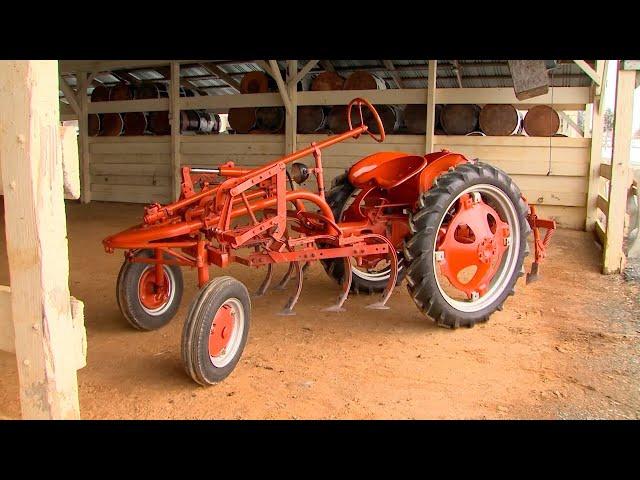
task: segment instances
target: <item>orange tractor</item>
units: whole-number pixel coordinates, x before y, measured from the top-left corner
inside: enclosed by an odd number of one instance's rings
[[[331,190],[325,191],[321,149],[366,133],[381,143],[386,137],[378,112],[367,100],[356,98],[348,106],[349,130],[255,169],[237,168],[231,161],[216,168],[182,168],[181,196],[175,203],[147,205],[142,223],[102,240],[106,251],[125,248],[125,259],[117,280],[117,302],[125,318],[137,329],[152,330],[166,325],[176,314],[183,294],[182,266],[196,267],[200,291],[191,303],[182,332],[182,358],[187,374],[203,386],[219,382],[231,373],[241,356],[249,332],[251,304],[248,290],[240,281],[226,275],[209,279],[209,265],[225,267],[234,262],[253,267],[267,267],[267,275],[256,293],[263,296],[272,283],[273,263],[289,263],[288,271],[275,288],[283,289],[293,276],[297,282],[282,314],[291,315],[301,293],[305,266],[319,260],[329,276],[341,285],[341,294],[328,311],[341,311],[350,290],[381,295],[369,308],[384,309],[394,287],[406,277],[408,293],[422,313],[446,327],[470,326],[487,320],[512,295],[528,248],[527,237],[533,229],[535,258],[528,280],[534,279],[556,223],[537,218],[534,206],[528,206],[514,182],[500,169],[446,150],[421,156],[398,152],[379,152],[362,159],[334,181]],[[317,192],[294,187],[305,182],[311,174],[316,178]],[[315,161],[313,167],[294,161],[312,155]],[[374,129],[366,126],[364,113],[374,120]],[[547,229],[544,239],[538,228]],[[358,114],[352,125],[354,106]]]

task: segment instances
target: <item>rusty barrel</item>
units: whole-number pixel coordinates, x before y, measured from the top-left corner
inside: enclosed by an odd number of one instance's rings
[[[349,128],[347,121],[347,106],[343,105],[338,105],[332,107],[329,113],[328,118],[327,124],[330,131],[335,134],[342,133],[348,130]],[[353,127],[360,125],[359,115],[357,116],[354,115],[353,120]]]
[[[362,70],[358,70],[349,75],[345,81],[343,87],[344,90],[382,90],[387,88],[386,84],[383,79],[371,73]]]
[[[314,77],[311,83],[311,91],[321,91],[342,90],[345,82],[344,78],[335,72],[326,71],[319,74]]]
[[[184,110],[180,112],[181,120],[181,132],[193,132],[205,134],[209,134],[215,131],[217,133],[219,126],[219,116],[199,110],[190,110],[184,111]]]
[[[480,110],[480,106],[473,104],[449,104],[443,106],[440,117],[440,122],[443,129],[447,135],[465,135],[478,129],[478,121]]]
[[[88,114],[88,135],[92,137],[99,136],[101,135],[102,123],[102,114]]]
[[[256,118],[256,124],[255,128],[259,130],[263,130],[274,133],[278,132],[284,128],[285,118],[285,109],[282,107],[258,107],[255,112]]]
[[[134,99],[134,92],[133,88],[129,85],[119,84],[112,87],[110,92],[109,101],[123,101],[130,100]]]
[[[138,136],[143,135],[147,132],[148,126],[148,114],[144,112],[128,112],[123,115],[124,129],[124,136]]]
[[[109,101],[110,95],[110,87],[106,87],[102,85],[97,85],[93,90],[91,94],[91,101],[92,103],[96,102]]]
[[[272,92],[277,90],[277,85],[274,79],[260,71],[252,71],[244,74],[240,83],[240,93],[244,94],[263,93]],[[284,75],[282,79],[286,78]]]
[[[245,134],[255,127],[256,123],[256,108],[250,107],[244,108],[230,108],[228,112],[228,118],[229,126],[237,133]]]
[[[519,133],[521,126],[521,118],[519,112],[513,105],[507,104],[486,104],[481,110],[479,116],[479,126],[481,131],[490,136],[507,136]]]
[[[101,130],[101,136],[120,136],[124,131],[124,121],[123,116],[119,113],[106,113],[102,115]]]
[[[161,83],[157,84],[146,84],[135,87],[134,91],[134,95],[136,99],[147,99],[168,98],[169,94],[168,92],[167,85]]]
[[[538,105],[528,110],[523,120],[524,129],[529,136],[536,137],[550,137],[557,133],[560,125],[560,121],[558,113],[551,107],[544,105]]]
[[[404,123],[408,132],[411,134],[417,134],[424,135],[426,132],[426,126],[427,106],[419,104],[408,104],[404,111]],[[442,105],[436,103],[435,110],[435,115],[434,130],[441,128],[440,121],[440,117],[442,109]]]
[[[380,117],[385,133],[393,133],[399,129],[402,117],[401,115],[401,111],[396,105],[373,105]],[[367,109],[363,110],[364,123],[368,126],[370,131],[375,134],[380,134],[378,126],[370,110]],[[356,108],[355,107],[352,114],[360,116],[359,115]]]
[[[149,113],[148,118],[148,127],[151,132],[155,135],[169,135],[171,132],[171,128],[169,118],[169,111],[155,111]]]
[[[326,126],[329,110],[320,106],[300,106],[297,110],[297,132],[301,134],[309,134],[323,130]]]

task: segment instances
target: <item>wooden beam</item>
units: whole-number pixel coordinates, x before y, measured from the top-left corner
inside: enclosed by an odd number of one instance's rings
[[[429,60],[429,71],[428,86],[426,98],[427,112],[426,121],[425,148],[426,154],[433,153],[434,143],[435,115],[435,108],[437,101],[437,90],[436,86],[437,80],[437,60]]]
[[[263,60],[256,60],[255,63],[259,66],[270,76],[274,78],[275,78],[270,65],[265,61]]]
[[[169,100],[166,98],[160,98],[158,99],[142,99],[134,100],[112,101],[108,101],[91,103],[88,107],[88,113],[115,113],[136,112],[165,111],[169,110]],[[178,80],[178,86],[181,84]],[[197,97],[189,97],[192,98],[199,98]]]
[[[404,85],[402,79],[399,74],[396,68],[391,60],[382,60],[383,63],[389,72],[392,78],[396,84],[398,89],[400,89],[404,88]]]
[[[603,118],[601,109],[594,103],[591,109],[591,142],[588,181],[588,187],[586,213],[585,230],[590,231],[594,229],[597,219],[597,198],[599,194],[600,178],[600,172],[602,156]],[[600,65],[603,61],[598,61],[597,67],[601,69]]]
[[[89,82],[88,73],[81,72],[77,74],[80,113],[78,117],[80,152],[81,160],[80,164],[81,168],[81,203],[85,204],[91,202],[90,165],[89,137],[88,132],[88,119],[90,103],[90,98],[87,92],[87,87]],[[110,102],[100,102],[105,104]]]
[[[79,406],[75,356],[73,350],[74,336],[68,277],[69,265],[63,185],[62,156],[58,133],[59,117],[59,78],[57,61],[2,61],[0,65],[0,123],[2,127],[0,151],[5,212],[7,254],[11,281],[11,308],[14,327],[16,356],[20,385],[21,414],[24,419],[79,419]]]
[[[59,72],[64,73],[89,72],[110,72],[116,70],[126,69],[131,70],[138,69],[153,68],[157,66],[168,66],[172,60],[65,60],[59,62]],[[208,60],[175,60],[182,64],[199,64]]]
[[[604,252],[603,273],[607,274],[619,272],[624,268],[623,240],[624,236],[624,224],[629,176],[632,132],[633,100],[635,85],[635,71],[629,70],[621,70],[616,60],[617,77],[612,157],[612,165],[609,193],[609,206],[607,214],[606,235],[606,241]]]
[[[295,76],[292,81],[291,79],[289,82],[294,84],[295,85],[305,77],[311,70],[313,68],[318,64],[319,60],[311,60],[307,62],[307,63]]]
[[[62,76],[59,76],[59,84],[62,91],[69,104],[75,113],[79,115],[80,111],[80,107],[75,93],[70,86]]]
[[[572,60],[577,64],[592,80],[596,85],[602,85],[602,77],[588,64],[583,60]]]
[[[239,93],[240,93],[240,83],[230,75],[222,70],[219,66],[211,63],[203,63],[202,66],[204,68],[208,71],[217,75],[221,79],[227,83],[228,85]]]
[[[84,325],[84,303],[71,296],[70,298],[73,329],[74,334],[72,339],[73,341],[71,351],[75,359],[74,363],[76,370],[83,368],[86,364],[86,331]],[[10,353],[15,353],[15,337],[11,305],[11,289],[7,286],[0,286],[0,351],[4,351]]]
[[[451,63],[453,67],[453,70],[455,74],[457,82],[459,88],[462,88],[462,79],[461,68],[459,63],[458,60],[452,60]]]
[[[269,64],[272,72],[272,76],[276,82],[284,104],[286,110],[289,115],[292,115],[292,108],[290,99],[287,90],[286,86],[283,79],[278,65],[276,60],[269,60]]]
[[[298,64],[297,60],[289,60],[287,67],[287,94],[288,98],[291,103],[291,108],[286,112],[285,127],[285,153],[291,153],[297,150],[297,83],[296,79],[298,74]]]
[[[81,192],[78,145],[78,140],[75,126],[71,126],[59,125],[59,132],[62,154],[63,183],[65,198],[74,199],[79,199]]]
[[[172,62],[170,68],[170,90],[169,94],[170,106],[169,114],[171,127],[171,149],[172,197],[174,201],[178,199],[180,195],[181,173],[180,142],[180,92],[179,88],[180,84],[180,65],[176,62]]]
[[[565,120],[569,126],[575,130],[580,136],[584,137],[584,130],[576,123],[563,111],[558,111],[559,116]]]
[[[326,71],[335,72],[336,70],[330,60],[320,60],[320,64]]]

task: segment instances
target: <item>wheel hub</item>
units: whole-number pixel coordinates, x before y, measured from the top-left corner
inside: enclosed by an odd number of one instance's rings
[[[235,321],[234,311],[230,305],[224,304],[217,311],[210,331],[208,348],[210,357],[216,357],[225,353],[227,345],[228,345],[233,333]]]
[[[489,288],[490,284],[500,265],[502,258],[508,247],[510,234],[509,225],[503,221],[495,210],[484,202],[478,192],[461,195],[458,204],[458,208],[449,224],[441,230],[435,256],[436,260],[439,264],[441,272],[455,288],[461,291],[472,301],[479,299]],[[460,279],[462,271],[470,267],[476,267],[469,280]]]
[[[170,278],[166,271],[163,270],[164,280],[163,285],[158,285],[156,282],[155,268],[149,268],[143,272],[139,284],[138,294],[141,304],[146,308],[150,310],[155,310],[160,308],[168,302],[170,287]]]

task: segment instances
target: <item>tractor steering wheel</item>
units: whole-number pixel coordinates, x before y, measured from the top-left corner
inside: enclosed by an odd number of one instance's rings
[[[377,142],[383,142],[385,138],[384,126],[378,113],[372,104],[366,100],[361,98],[355,98],[348,104],[347,111],[347,117],[349,129],[353,129],[351,118],[352,109],[354,105],[357,105],[359,110],[361,125],[365,124],[363,116],[362,105],[365,105],[371,113],[377,125],[380,137],[376,137],[369,129],[366,130],[367,134],[373,138]]]

